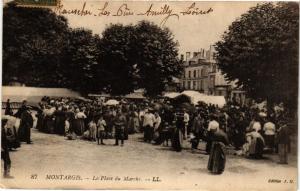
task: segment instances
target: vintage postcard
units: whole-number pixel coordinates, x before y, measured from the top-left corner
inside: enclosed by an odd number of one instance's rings
[[[227,1],[118,1],[82,0],[3,0],[2,92],[1,133],[1,172],[0,187],[7,189],[60,189],[193,190],[273,190],[297,190],[297,177],[299,34],[299,2]]]

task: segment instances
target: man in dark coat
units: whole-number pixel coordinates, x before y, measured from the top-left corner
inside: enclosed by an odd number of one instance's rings
[[[290,143],[290,135],[288,126],[284,122],[280,122],[279,124],[280,128],[279,128],[277,133],[276,140],[277,144],[278,144],[279,164],[288,164],[288,146]]]
[[[117,116],[116,116],[114,121],[115,131],[115,144],[116,146],[119,145],[119,140],[121,140],[121,146],[123,146],[124,142],[124,138],[125,128],[127,124],[126,117],[122,112],[120,108],[119,108],[117,112]]]
[[[192,149],[197,149],[199,142],[200,139],[204,139],[203,135],[204,131],[204,120],[201,115],[199,111],[197,115],[195,118],[194,117],[192,128],[191,130],[195,137],[191,140],[192,142]]]
[[[21,117],[20,126],[18,131],[19,137],[21,142],[27,142],[27,144],[31,144],[32,142],[30,138],[31,136],[31,129],[33,126],[33,119],[30,112],[28,107],[25,107],[24,111],[21,113]]]
[[[20,118],[21,118],[22,113],[26,110],[27,106],[27,101],[25,100],[24,99],[20,108],[18,110],[14,115],[15,117]]]
[[[13,113],[13,112],[10,105],[10,99],[8,99],[6,103],[5,114],[6,115],[11,115],[12,117]]]

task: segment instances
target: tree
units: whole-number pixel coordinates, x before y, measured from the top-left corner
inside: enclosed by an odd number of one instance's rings
[[[103,33],[100,41],[99,48],[101,51],[99,62],[99,78],[102,76],[103,84],[107,83],[107,88],[110,93],[117,94],[126,94],[131,92],[137,88],[144,88],[147,94],[151,96],[157,95],[163,91],[166,85],[172,81],[172,77],[176,77],[180,75],[182,65],[178,57],[178,44],[174,41],[172,33],[166,28],[163,29],[150,22],[142,21],[133,27],[132,25],[124,26],[119,24],[109,26]]]
[[[134,41],[133,50],[136,54],[135,59],[137,66],[139,78],[138,83],[138,87],[145,88],[147,94],[153,96],[160,94],[164,90],[166,85],[172,83],[173,77],[177,77],[181,74],[182,68],[182,64],[178,57],[178,43],[174,41],[173,35],[168,28],[163,28],[163,29],[152,23],[144,21],[141,21],[135,28],[135,37]]]
[[[286,103],[289,107],[297,108],[298,76],[298,64],[299,22],[299,3],[287,2],[274,4],[272,3],[265,3],[252,8],[245,14],[235,21],[224,34],[221,41],[216,43],[216,48],[217,52],[216,59],[220,68],[224,73],[226,78],[231,81],[238,80],[237,85],[246,90],[249,96],[255,99],[267,99],[269,108],[274,103],[282,102]]]
[[[119,24],[111,25],[103,31],[101,39],[98,35],[93,35],[92,31],[83,29],[73,29],[69,28],[66,18],[57,15],[49,9],[41,8],[29,8],[17,7],[15,3],[11,2],[4,7],[3,40],[3,84],[7,84],[11,81],[12,77],[17,77],[19,81],[23,82],[27,85],[31,86],[50,87],[64,87],[79,91],[82,93],[95,92],[103,90],[115,95],[123,95],[129,93],[138,88],[145,88],[148,95],[156,95],[164,90],[165,85],[171,82],[173,77],[179,76],[181,70],[181,66],[178,56],[177,43],[174,41],[172,33],[166,28],[162,29],[152,23],[143,21],[134,26],[130,25],[124,26]]]
[[[97,46],[100,51],[100,56],[97,62],[101,63],[97,69],[97,78],[102,87],[108,92],[115,95],[125,94],[129,93],[133,91],[135,87],[135,78],[134,80],[135,73],[135,69],[133,60],[132,49],[132,36],[134,32],[133,26],[124,26],[120,24],[109,25],[102,34],[102,37],[100,41]]]
[[[99,40],[99,36],[95,35],[93,37],[92,31],[79,28],[77,29],[73,29],[69,31],[67,37],[68,41],[66,42],[67,46],[64,48],[62,57],[61,58],[62,62],[64,63],[61,68],[65,83],[65,87],[78,91],[82,93],[86,93],[97,90],[98,87],[95,79],[96,77],[96,73],[95,71],[97,67],[98,63],[96,60],[98,53],[99,55],[99,51],[96,47],[96,44]]]
[[[58,85],[63,86],[62,75],[60,68],[63,63],[60,62],[63,47],[65,46],[66,36],[68,29],[68,24],[65,18],[57,15],[49,9],[26,8],[18,7],[13,3],[9,3],[4,7],[3,16],[3,84],[9,83],[12,77],[17,77],[19,81],[23,82],[27,85],[38,86],[55,87]]]
[[[61,87],[68,88],[85,93],[99,88],[96,83],[95,75],[94,71],[98,64],[96,58],[99,53],[96,45],[99,40],[99,35],[93,35],[91,31],[80,28],[74,29],[69,28],[66,17],[58,16],[49,9],[29,8],[18,7],[13,3],[9,3],[4,7],[3,42],[3,84],[8,84],[12,77],[17,77],[19,81],[23,82],[27,85],[31,86],[50,87]]]

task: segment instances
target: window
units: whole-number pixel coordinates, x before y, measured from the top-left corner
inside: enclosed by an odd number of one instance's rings
[[[196,72],[198,71],[194,70],[193,74],[194,72],[194,78],[196,78]]]
[[[191,78],[191,71],[188,71],[189,74],[188,77]]]
[[[213,65],[212,72],[216,72],[216,65]]]
[[[204,75],[204,69],[201,69],[201,77],[205,76]]]
[[[201,80],[200,83],[200,89],[203,90],[203,80]]]
[[[188,85],[187,89],[191,89],[191,81],[188,81]]]
[[[215,85],[215,79],[213,75],[212,77],[211,75],[210,80],[211,87],[214,87]]]
[[[193,88],[191,89],[196,89],[196,81],[193,81]]]

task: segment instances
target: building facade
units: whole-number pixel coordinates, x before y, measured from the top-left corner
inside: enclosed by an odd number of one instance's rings
[[[224,76],[221,71],[218,67],[214,58],[216,52],[213,46],[210,46],[209,50],[200,49],[200,51],[191,53],[192,52],[186,52],[185,58],[184,60],[184,55],[181,55],[181,59],[183,59],[184,67],[184,71],[182,76],[180,80],[180,86],[181,90],[192,90],[209,95],[215,95],[224,96],[226,100],[238,99],[239,104],[243,104],[245,99],[245,92],[240,90],[241,89],[236,88],[235,82],[230,82],[226,81]]]

